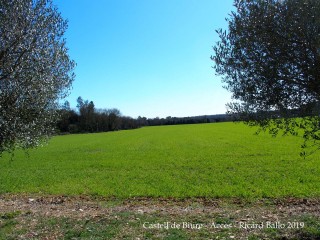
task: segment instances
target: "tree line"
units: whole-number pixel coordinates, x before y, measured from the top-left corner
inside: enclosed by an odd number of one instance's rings
[[[172,125],[183,124],[192,124],[216,122],[231,121],[231,118],[227,115],[223,114],[206,116],[184,117],[173,117],[169,116],[165,118],[148,118],[139,116],[138,118],[134,118],[122,115],[119,109],[115,108],[107,109],[96,109],[93,101],[85,100],[81,97],[78,97],[77,102],[77,110],[71,109],[70,104],[67,100],[58,111],[61,119],[57,123],[57,132],[61,134],[66,133],[85,133],[104,132],[122,130],[134,129],[146,126]]]
[[[70,108],[70,104],[67,100],[59,110],[60,119],[57,123],[57,127],[58,133],[70,133],[101,132],[114,131],[124,129],[131,129],[138,128],[137,121],[133,118],[121,115],[120,110],[115,108],[109,109],[99,109],[95,108],[93,101],[85,100],[81,97],[78,97],[77,102],[77,111]]]

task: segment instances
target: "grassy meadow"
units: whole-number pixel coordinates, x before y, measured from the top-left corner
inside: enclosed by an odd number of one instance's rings
[[[13,160],[6,153],[0,160],[0,193],[20,193],[76,195],[83,194],[98,196],[124,198],[140,196],[151,197],[175,197],[179,198],[194,197],[238,197],[243,198],[320,197],[320,152],[304,159],[299,156],[302,138],[289,136],[285,137],[279,136],[274,138],[267,134],[254,135],[255,130],[240,123],[215,123],[211,124],[183,125],[148,127],[134,130],[102,133],[58,136],[51,139],[48,145],[35,149],[30,150],[28,155],[21,151],[16,151]]]

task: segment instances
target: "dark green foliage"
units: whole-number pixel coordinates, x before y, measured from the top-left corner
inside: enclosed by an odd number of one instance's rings
[[[124,129],[134,129],[139,127],[138,121],[130,117],[122,116],[118,109],[96,109],[93,101],[84,100],[78,96],[77,103],[78,112],[76,112],[70,108],[70,105],[67,101],[59,111],[60,119],[57,124],[58,131],[61,133],[76,133],[101,132],[114,131]]]
[[[320,89],[320,2],[316,0],[235,0],[236,11],[230,14],[228,31],[218,30],[220,40],[214,47],[215,55],[211,57],[215,64],[214,68],[218,74],[223,76],[223,82],[226,83],[226,87],[233,95],[234,102],[228,104],[229,112],[233,114],[239,119],[245,120],[250,125],[260,125],[262,130],[268,130],[275,136],[279,131],[285,134],[291,134],[295,135],[302,131],[306,143],[302,146],[313,145],[314,150],[319,148],[318,141],[318,134],[320,124],[319,117],[320,109],[319,105]]]

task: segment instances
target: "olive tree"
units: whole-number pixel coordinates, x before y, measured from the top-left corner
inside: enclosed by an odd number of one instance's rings
[[[260,126],[260,130],[266,130],[275,136],[280,131],[285,134],[297,134],[301,131],[305,140],[301,147],[312,146],[311,151],[319,149],[320,131],[319,105],[320,89],[320,1],[316,0],[234,0],[235,10],[229,15],[228,24],[228,30],[217,30],[220,39],[213,48],[215,54],[210,58],[215,62],[214,69],[218,75],[222,75],[225,86],[231,93],[234,101],[228,104],[228,112],[249,124]],[[306,154],[303,149],[302,154]]]
[[[67,22],[63,19],[51,0],[0,0],[0,154],[5,151],[12,151],[15,147],[27,148],[37,146],[52,133],[58,116],[56,111],[59,99],[66,97],[71,86],[74,76],[73,70],[75,63],[69,58],[68,51],[65,40],[63,37],[67,27]]]

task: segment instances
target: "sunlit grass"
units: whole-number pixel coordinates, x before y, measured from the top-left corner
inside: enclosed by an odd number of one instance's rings
[[[0,193],[35,193],[76,195],[83,194],[123,197],[141,196],[164,197],[252,197],[256,198],[267,197],[285,197],[289,196],[304,197],[320,196],[320,152],[304,159],[299,156],[302,139],[298,137],[280,137],[274,138],[266,134],[254,135],[255,130],[242,124],[225,123],[205,124],[149,127],[133,130],[93,134],[58,136],[53,138],[47,146],[29,151],[29,158],[21,151],[16,152],[12,162],[7,154],[0,161]]]

